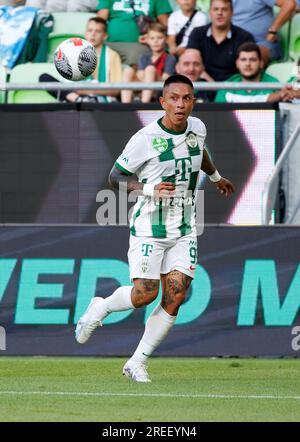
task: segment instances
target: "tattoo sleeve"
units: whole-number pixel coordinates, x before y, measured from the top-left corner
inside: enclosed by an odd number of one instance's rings
[[[110,186],[119,190],[120,183],[126,183],[127,187],[127,191],[128,193],[132,191],[140,191],[141,195],[142,194],[143,184],[139,182],[136,176],[137,175],[133,175],[129,176],[124,173],[117,168],[114,165],[109,175],[109,177],[108,181]]]

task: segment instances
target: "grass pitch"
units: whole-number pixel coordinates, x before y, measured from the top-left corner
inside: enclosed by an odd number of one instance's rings
[[[26,357],[20,358],[0,357],[0,421],[60,421],[133,422],[144,421],[173,422],[188,421],[192,422],[215,421],[300,421],[300,360],[230,359],[175,358],[154,358],[149,361],[149,372],[152,379],[152,384],[137,384],[121,376],[124,358],[74,358]]]

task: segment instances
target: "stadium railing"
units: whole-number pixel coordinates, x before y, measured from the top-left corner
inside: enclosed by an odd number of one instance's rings
[[[98,90],[134,90],[132,91],[151,90],[158,91],[162,90],[163,84],[162,82],[149,83],[141,83],[137,82],[127,83],[120,83],[78,82],[63,82],[59,83],[55,82],[47,82],[21,83],[18,78],[18,82],[0,83],[0,94],[3,90],[9,98],[7,103],[30,103],[37,102],[30,95],[30,91],[34,91],[33,94],[38,97],[36,91],[40,91],[44,95],[42,103],[46,103],[45,96],[49,96],[49,102],[53,102],[53,98],[45,91],[57,90],[55,91],[68,90],[72,91],[81,90],[85,90],[89,91]],[[199,90],[206,91],[230,89],[231,90],[281,90],[286,84],[281,82],[276,83],[252,82],[242,82],[238,83],[234,82],[213,82],[209,83],[203,82],[195,82],[194,85],[195,90]],[[12,100],[14,96],[19,97],[16,101]],[[25,100],[19,99],[21,94]],[[27,96],[28,101],[25,101]]]
[[[84,82],[64,82],[60,83],[54,82],[32,83],[12,83],[0,84],[0,90],[5,90],[9,91],[18,90],[74,90],[84,89],[85,90],[132,90],[134,91],[139,90],[144,90],[148,89],[157,91],[161,90],[163,86],[163,82],[145,83],[136,82],[128,83],[113,83],[93,82],[91,83],[83,81]],[[212,82],[208,83],[204,82],[195,82],[194,85],[195,90],[204,90],[208,91],[229,89],[234,90],[279,90],[286,85],[286,83],[262,82],[242,82],[238,83],[234,82]]]
[[[291,152],[294,147],[299,148],[299,143],[297,143],[300,133],[300,122],[293,132],[288,140],[277,161],[273,171],[270,175],[265,185],[265,188],[262,195],[262,224],[269,224],[271,220],[273,211],[275,207],[277,201],[278,193],[280,182],[280,175],[282,171],[286,161]],[[300,198],[299,203],[297,207],[294,211],[285,222],[285,224],[291,224],[295,215],[299,209],[300,205]]]

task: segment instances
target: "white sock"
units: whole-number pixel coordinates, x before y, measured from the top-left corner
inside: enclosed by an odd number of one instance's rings
[[[135,362],[144,363],[147,359],[167,335],[176,320],[176,316],[172,316],[167,313],[160,304],[153,310],[146,323],[145,327],[145,331],[141,340],[136,350],[133,355],[130,359]]]
[[[130,309],[134,309],[131,299],[131,293],[133,286],[121,286],[113,292],[114,293],[105,299],[103,304],[102,302],[97,308],[97,303],[95,306],[96,311],[100,313],[103,319],[103,308],[104,306],[106,311],[104,317],[106,317],[109,313],[113,312],[124,311]]]

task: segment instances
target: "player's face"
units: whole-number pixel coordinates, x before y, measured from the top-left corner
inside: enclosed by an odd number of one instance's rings
[[[179,131],[183,130],[186,126],[186,122],[188,117],[192,112],[195,101],[193,90],[189,85],[182,83],[174,83],[166,87],[160,100],[160,104],[165,111],[165,115],[163,118],[163,124],[167,127],[172,130]]]
[[[163,51],[166,45],[166,37],[163,33],[152,30],[150,30],[147,34],[147,42],[153,52],[158,52]]]
[[[262,67],[262,63],[258,56],[258,55],[255,51],[249,52],[244,52],[242,51],[239,55],[239,56],[236,62],[237,68],[242,76],[246,79],[250,80],[254,79],[260,74]]]
[[[96,48],[102,45],[107,37],[107,35],[103,25],[101,23],[97,23],[93,21],[88,22],[88,23],[85,35],[86,40],[90,42]]]
[[[176,72],[187,77],[193,82],[197,81],[200,77],[200,76],[204,69],[201,56],[198,50],[191,49],[186,49],[184,53],[180,57],[178,62],[176,66]]]
[[[221,0],[214,0],[211,4],[210,11],[209,11],[211,19],[212,22],[215,27],[221,29],[226,28],[230,25],[232,16],[232,10],[229,3],[225,2]]]

